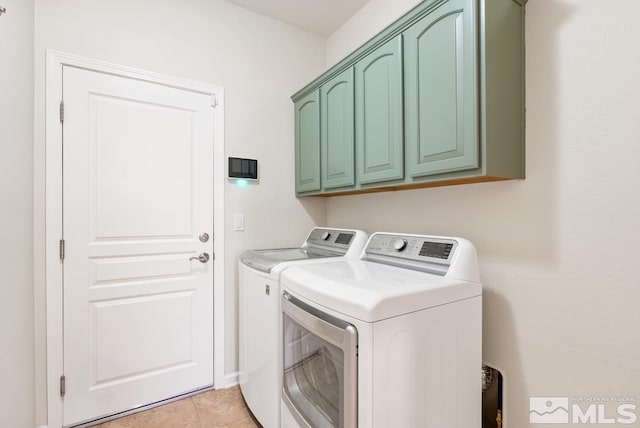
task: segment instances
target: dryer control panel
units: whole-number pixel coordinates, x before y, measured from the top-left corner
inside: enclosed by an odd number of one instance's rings
[[[365,259],[378,262],[427,271],[443,275],[447,272],[459,244],[455,239],[429,236],[407,235],[380,233],[372,235],[365,250]]]

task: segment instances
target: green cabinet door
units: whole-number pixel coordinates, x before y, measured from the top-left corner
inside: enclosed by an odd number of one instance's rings
[[[399,179],[404,177],[403,140],[402,64],[402,39],[400,35],[375,49],[355,64],[356,153],[358,182],[364,184]]]
[[[354,101],[353,68],[349,68],[321,86],[321,159],[322,185],[323,189],[355,185],[354,162]]]
[[[448,0],[409,28],[404,32],[405,124],[405,147],[407,171],[411,178],[445,172],[477,168],[479,164],[479,149],[476,44],[476,0]]]
[[[319,111],[319,90],[316,90],[295,102],[295,155],[296,193],[302,193],[315,191],[319,191],[321,187],[320,174],[320,131],[319,124],[320,120]]]

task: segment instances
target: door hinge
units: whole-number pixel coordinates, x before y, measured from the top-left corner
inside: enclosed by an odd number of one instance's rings
[[[60,378],[60,396],[63,397],[64,397],[66,390],[66,379],[64,375],[63,374]]]
[[[212,97],[212,105],[214,108],[217,107],[218,103],[218,100],[217,95],[213,94]]]
[[[65,240],[61,239],[59,243],[59,250],[60,260],[63,261],[64,261],[65,255]]]
[[[60,103],[60,111],[59,109],[60,115],[60,123],[64,123],[64,103],[62,100]]]

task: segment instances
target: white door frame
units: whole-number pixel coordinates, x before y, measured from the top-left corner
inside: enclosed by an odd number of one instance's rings
[[[63,316],[62,265],[59,258],[59,242],[62,237],[62,133],[59,108],[62,97],[62,66],[68,66],[140,80],[205,94],[212,95],[212,105],[218,105],[213,109],[215,122],[214,135],[214,255],[214,388],[225,387],[224,360],[224,224],[224,185],[225,181],[224,142],[224,91],[222,87],[164,75],[51,50],[47,50],[46,63],[45,176],[45,212],[46,218],[45,249],[46,313],[47,357],[47,411],[48,427],[53,428],[61,426],[63,413],[59,379],[63,372]]]

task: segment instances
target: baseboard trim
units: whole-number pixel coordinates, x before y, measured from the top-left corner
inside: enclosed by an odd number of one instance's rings
[[[239,372],[232,372],[225,375],[225,388],[228,388],[233,387],[239,384]]]

